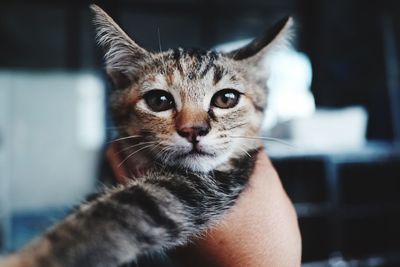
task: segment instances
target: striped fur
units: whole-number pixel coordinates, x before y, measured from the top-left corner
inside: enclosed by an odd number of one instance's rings
[[[216,222],[223,212],[231,207],[242,190],[253,167],[254,160],[237,159],[231,162],[233,171],[225,172],[216,172],[206,175],[185,170],[169,169],[159,170],[155,169],[142,180],[110,190],[96,199],[84,205],[76,212],[68,217],[61,223],[51,230],[38,241],[25,249],[22,254],[29,255],[33,264],[23,266],[65,266],[106,267],[115,266],[133,259],[140,255],[172,247],[186,243],[190,237],[201,234],[205,229]],[[35,252],[47,243],[47,251],[41,255]],[[254,155],[256,151],[249,152]]]
[[[271,49],[276,39],[280,39],[291,24],[291,20],[279,24],[268,38],[262,38],[238,51],[228,54],[192,49],[175,49],[157,53],[151,53],[140,47],[126,35],[114,21],[97,6],[91,6],[94,11],[98,42],[105,50],[106,69],[116,87],[110,96],[112,113],[120,134],[125,159],[137,158],[148,159],[141,178],[124,185],[109,189],[92,199],[21,251],[0,264],[3,267],[19,266],[28,267],[105,267],[115,266],[137,259],[138,256],[184,244],[194,236],[200,235],[208,228],[217,223],[223,213],[233,206],[240,193],[244,190],[255,163],[255,156],[261,145],[255,138],[259,132],[266,101],[265,73],[260,70],[260,62]],[[160,112],[151,111],[142,97],[152,89],[163,89],[174,97],[175,105],[173,109]],[[241,93],[237,106],[227,109],[222,109],[209,105],[213,95],[226,88],[233,89]],[[206,125],[210,130],[199,139],[197,144],[202,153],[190,153],[194,145],[176,133],[179,129],[187,126]],[[234,136],[246,136],[251,138],[239,139]]]

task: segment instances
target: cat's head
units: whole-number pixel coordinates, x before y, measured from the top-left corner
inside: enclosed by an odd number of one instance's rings
[[[176,165],[193,170],[206,172],[236,156],[246,155],[247,151],[257,148],[259,144],[256,138],[259,134],[266,102],[267,93],[266,82],[268,74],[264,62],[270,51],[284,42],[293,23],[291,18],[282,20],[262,36],[244,47],[228,53],[190,49],[175,49],[156,53],[148,51],[138,45],[100,8],[93,5],[98,41],[105,51],[106,70],[112,81],[114,88],[110,97],[113,116],[122,136],[132,136],[133,145],[129,152],[133,155],[137,151],[145,151],[151,156],[169,165]]]

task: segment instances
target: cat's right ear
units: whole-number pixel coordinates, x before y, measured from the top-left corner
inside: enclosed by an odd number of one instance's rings
[[[132,40],[117,24],[109,15],[94,3],[90,7],[94,14],[94,22],[96,33],[96,38],[97,42],[103,49],[105,54],[104,55],[106,66],[106,70],[113,83],[113,86],[117,89],[121,89],[129,87],[136,79],[139,69],[143,63],[150,56],[150,52],[141,47]]]

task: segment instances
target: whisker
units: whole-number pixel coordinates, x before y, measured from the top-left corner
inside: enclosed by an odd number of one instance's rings
[[[120,168],[124,162],[125,162],[131,157],[135,154],[143,150],[152,146],[153,146],[153,144],[149,144],[151,145],[148,145],[137,150],[127,156],[118,166],[118,168]]]
[[[166,155],[170,149],[167,147],[162,147],[155,156],[157,157],[155,158],[158,158],[162,160],[164,160]]]
[[[140,143],[129,146],[126,147],[117,152],[116,154],[119,154],[125,151],[130,149],[141,145],[152,144],[157,143],[157,141],[151,141],[147,142],[140,142]]]
[[[239,146],[238,148],[241,150],[250,158],[252,157],[246,150]]]
[[[158,40],[159,50],[160,54],[162,53],[162,49],[161,40],[160,28],[158,26],[157,30]],[[167,68],[165,63],[163,59],[161,57],[161,61],[164,69],[164,73],[167,73]]]
[[[232,130],[236,128],[242,127],[243,126],[249,123],[246,122],[245,123],[241,123],[230,128],[226,129],[227,131]]]
[[[167,167],[167,163],[170,157],[171,157],[171,153],[168,153],[173,150],[171,147],[165,146],[167,147],[162,148],[160,152],[159,158],[160,158],[162,166],[162,172],[164,172]]]
[[[161,54],[162,50],[161,41],[160,33],[160,29],[158,26],[157,31],[158,39],[159,51]]]
[[[123,137],[115,139],[107,143],[108,144],[114,143],[115,142],[124,140],[129,139],[138,138],[143,136],[137,135],[130,135],[132,136]]]
[[[158,163],[161,168],[161,171],[164,172],[166,167],[167,167],[167,163],[166,163],[169,157],[168,153],[171,149],[167,146],[163,146],[165,147],[161,147],[157,154],[156,152],[155,158],[159,159],[159,161]]]
[[[157,166],[161,166],[159,167],[164,168],[163,158],[163,154],[166,148],[164,147],[163,147],[157,151],[154,156],[157,160],[156,162]]]
[[[279,143],[290,147],[294,148],[296,147],[292,144],[288,142],[277,138],[269,137],[264,137],[250,136],[252,137],[246,136],[230,136],[228,137],[235,138],[253,139],[261,140],[270,141],[271,141]]]

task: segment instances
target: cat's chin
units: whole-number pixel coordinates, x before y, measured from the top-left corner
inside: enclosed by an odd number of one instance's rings
[[[228,153],[223,154],[219,155],[204,153],[186,153],[188,154],[177,156],[174,161],[173,159],[166,163],[171,166],[176,166],[196,172],[207,173],[211,171],[216,169],[220,165],[225,163],[230,159]]]

